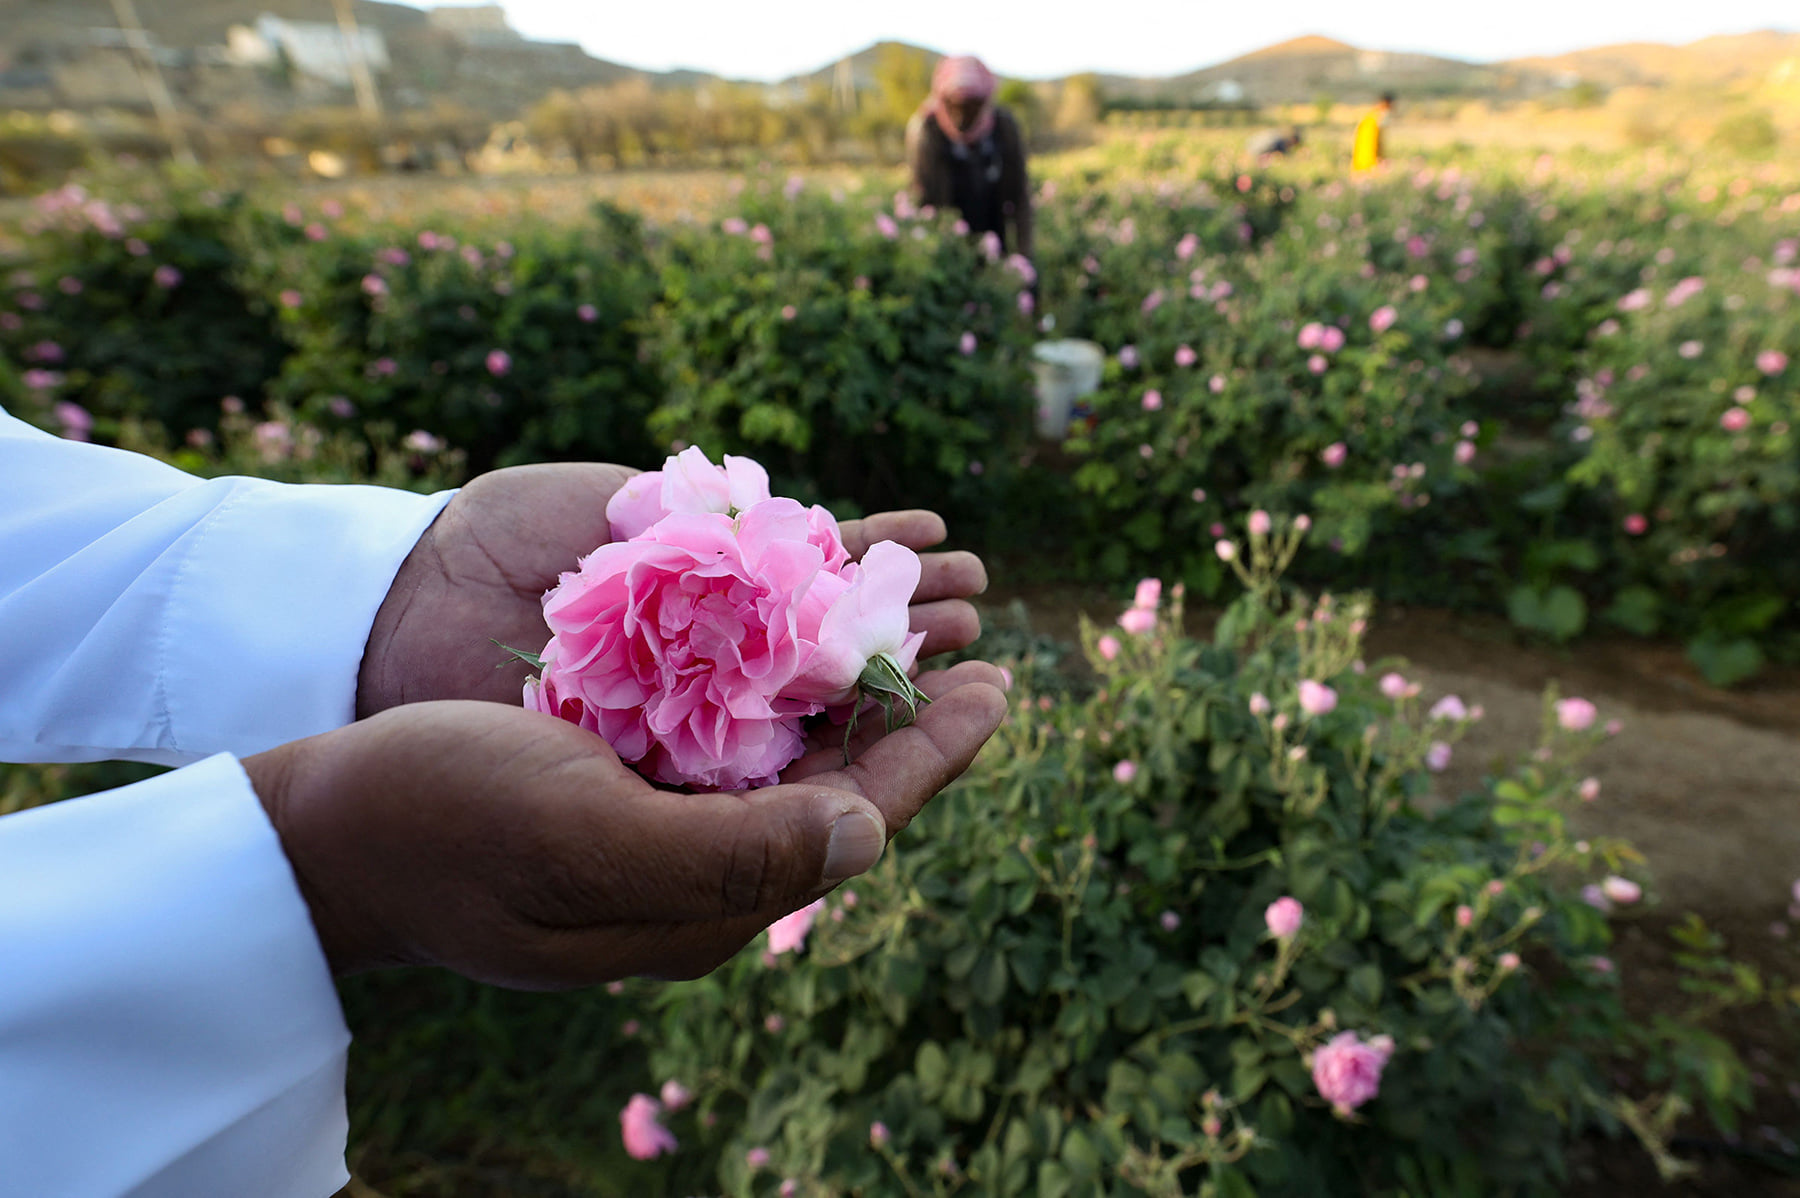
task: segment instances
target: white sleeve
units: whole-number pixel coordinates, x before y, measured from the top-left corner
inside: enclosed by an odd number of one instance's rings
[[[132,786],[0,818],[0,1191],[67,1198],[191,1198],[196,1195],[325,1198],[346,1184],[344,1075],[349,1034],[306,907],[274,831],[238,762],[222,755]]]
[[[361,657],[375,615],[403,559],[449,498],[367,486],[290,485],[245,478],[198,479],[147,456],[52,437],[0,411],[0,760],[62,762],[122,758],[179,766],[221,750],[246,755],[351,722]]]

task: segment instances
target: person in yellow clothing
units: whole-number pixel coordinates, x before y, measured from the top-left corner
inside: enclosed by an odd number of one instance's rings
[[[1354,136],[1352,169],[1356,174],[1373,170],[1383,161],[1382,146],[1382,125],[1387,116],[1392,112],[1395,101],[1394,92],[1383,92],[1376,106],[1363,116],[1356,127]]]

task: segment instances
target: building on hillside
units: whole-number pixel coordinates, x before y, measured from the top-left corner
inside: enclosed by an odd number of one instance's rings
[[[388,71],[391,65],[386,42],[380,31],[361,27],[352,40],[335,24],[292,21],[266,14],[259,17],[254,27],[234,26],[227,33],[227,59],[235,65],[269,68],[284,64],[298,78],[341,88],[352,86],[352,64],[359,59],[374,75]]]

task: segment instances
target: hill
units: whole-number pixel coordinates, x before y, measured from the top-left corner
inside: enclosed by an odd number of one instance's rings
[[[1716,36],[1680,46],[1652,43],[1628,43],[1596,47],[1556,56],[1517,59],[1503,65],[1518,69],[1578,77],[1606,87],[1694,84],[1718,85],[1763,78],[1785,61],[1800,60],[1800,34],[1766,30],[1737,35]]]

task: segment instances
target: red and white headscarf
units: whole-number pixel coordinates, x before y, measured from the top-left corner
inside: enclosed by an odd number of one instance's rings
[[[933,119],[941,130],[951,141],[966,145],[977,143],[991,133],[995,122],[996,76],[975,56],[955,56],[942,59],[934,71],[931,94],[922,106],[922,111]],[[980,103],[978,115],[966,131],[958,128],[946,108],[952,102],[971,102]]]

